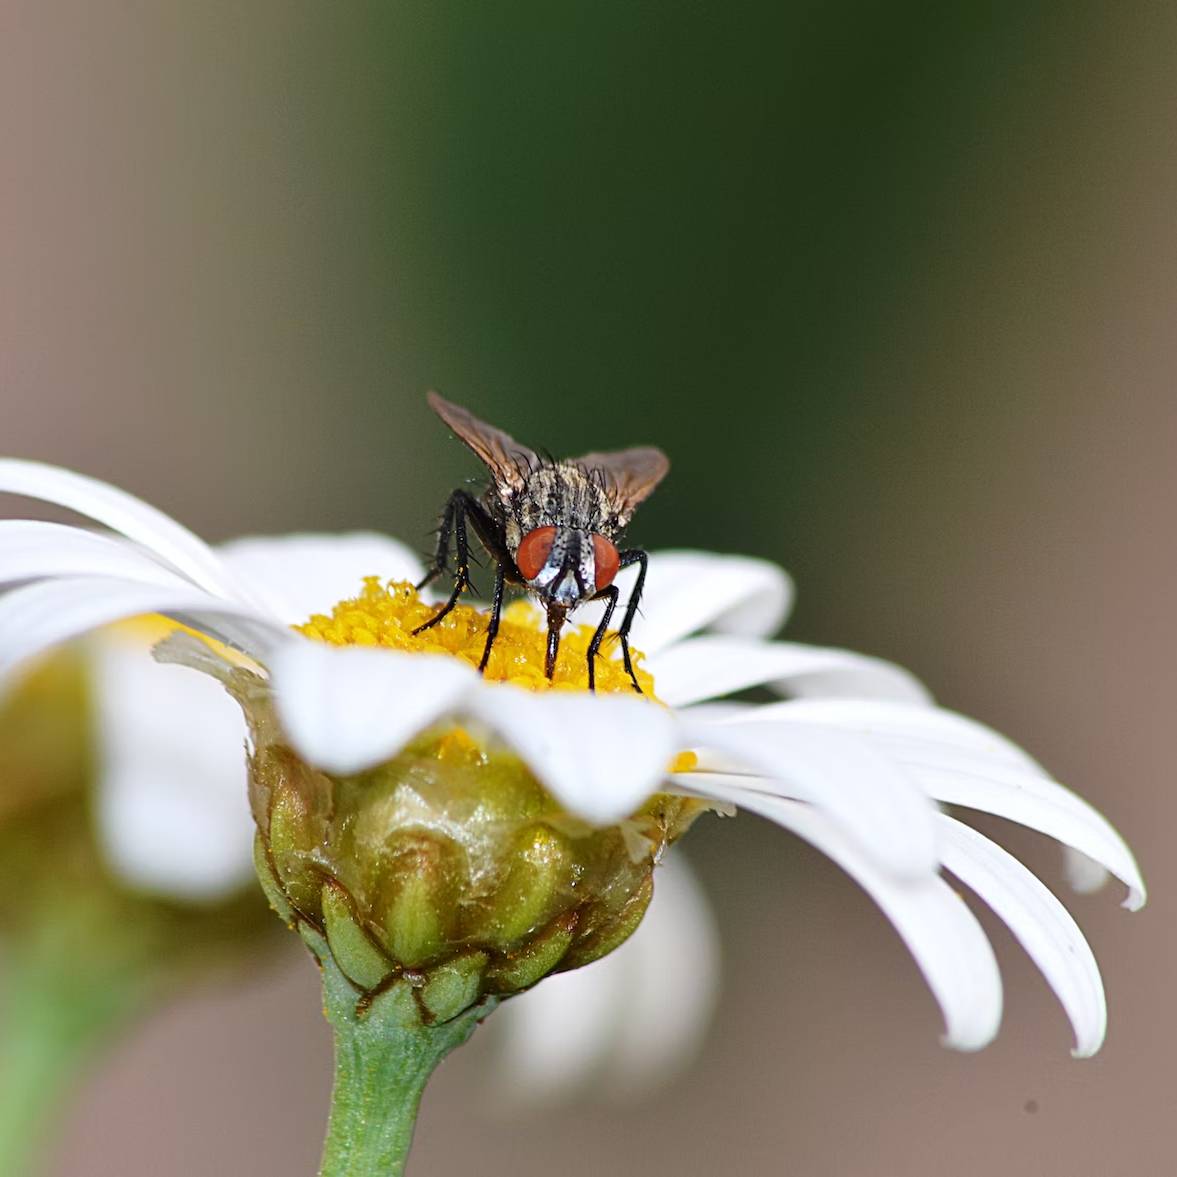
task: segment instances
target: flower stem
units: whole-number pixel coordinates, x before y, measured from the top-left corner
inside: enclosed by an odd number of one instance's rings
[[[484,1002],[441,1024],[425,1024],[412,988],[405,982],[398,982],[365,1005],[358,1002],[359,992],[339,969],[325,943],[311,944],[322,965],[325,1012],[335,1036],[335,1075],[329,1124],[319,1177],[399,1177],[404,1171],[422,1092],[432,1072],[445,1055],[468,1039],[477,1024],[494,1006]]]

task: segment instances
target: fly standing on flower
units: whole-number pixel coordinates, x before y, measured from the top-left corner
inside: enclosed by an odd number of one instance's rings
[[[499,627],[505,583],[519,584],[533,594],[547,611],[548,630],[545,672],[552,679],[566,615],[585,601],[604,601],[604,613],[587,650],[588,689],[595,689],[595,661],[619,599],[619,589],[612,583],[619,569],[638,564],[639,570],[618,633],[624,664],[636,691],[642,693],[631,660],[628,637],[639,605],[647,571],[648,554],[640,548],[619,550],[615,542],[637,508],[652,492],[670,468],[667,457],[657,448],[639,447],[613,452],[599,452],[561,461],[544,457],[431,391],[427,403],[488,468],[492,480],[481,499],[460,488],[449,496],[443,514],[433,563],[418,589],[449,571],[449,549],[453,541],[457,567],[449,600],[415,633],[437,624],[453,609],[469,583],[468,521],[496,566],[493,599],[480,671],[486,668]]]

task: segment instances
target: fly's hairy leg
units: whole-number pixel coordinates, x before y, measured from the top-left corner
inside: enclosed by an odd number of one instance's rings
[[[600,622],[588,647],[587,656],[588,688],[590,692],[595,690],[595,662],[619,598],[619,591],[616,585],[610,585],[596,593],[590,600],[607,600],[606,606]]]
[[[455,501],[463,492],[455,491],[447,500],[437,532],[437,542],[433,559],[422,580],[417,583],[416,588],[419,592],[449,570],[449,547],[454,525]]]
[[[629,634],[639,606],[648,570],[648,555],[643,549],[630,549],[620,553],[619,560],[619,568],[625,568],[636,564],[640,566],[625,612],[618,634],[622,651],[624,667],[631,679],[633,687],[639,694],[643,693],[634,669],[629,644]]]
[[[486,642],[479,666],[480,673],[484,672],[488,664],[494,642],[498,632],[503,602],[505,574],[502,562],[497,562],[496,567],[494,589],[491,613],[487,630]]]
[[[433,564],[418,588],[422,588],[448,570],[448,557],[451,535],[453,540],[457,566],[452,591],[446,603],[426,622],[414,630],[414,635],[434,626],[454,609],[462,593],[469,585],[469,570],[470,556],[466,522],[469,516],[481,538],[485,533],[493,533],[493,524],[482,505],[465,490],[455,490],[447,501],[438,535],[439,540]]]

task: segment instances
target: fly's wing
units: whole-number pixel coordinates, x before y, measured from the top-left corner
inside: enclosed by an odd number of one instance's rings
[[[614,517],[615,526],[620,528],[628,523],[638,505],[650,495],[669,470],[669,460],[661,450],[651,447],[638,447],[620,451],[591,453],[572,460],[573,464],[582,469],[591,477],[600,480]]]
[[[428,404],[449,427],[480,459],[488,468],[501,495],[505,492],[513,494],[522,489],[530,470],[539,464],[539,458],[532,450],[516,441],[508,434],[482,421],[465,409],[431,391],[427,395]]]

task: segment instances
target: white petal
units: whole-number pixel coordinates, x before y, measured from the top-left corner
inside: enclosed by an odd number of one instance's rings
[[[883,742],[910,747],[920,743],[930,748],[965,750],[975,756],[983,756],[998,764],[1007,764],[1046,774],[1044,769],[1026,752],[1012,741],[977,721],[939,707],[922,707],[880,699],[808,698],[764,705],[749,712],[746,717],[750,721],[792,719],[859,732]]]
[[[649,571],[639,613],[630,634],[633,647],[650,655],[693,633],[705,630],[754,638],[772,635],[783,625],[794,593],[787,573],[772,563],[748,557],[727,556],[695,551],[666,550],[650,553]],[[577,625],[598,624],[602,607],[598,602],[579,607],[570,619]],[[637,575],[636,566],[622,571],[615,580],[621,592],[619,610],[627,603]]]
[[[335,534],[298,534],[276,537],[246,537],[218,546],[219,555],[241,580],[248,581],[258,593],[263,593],[278,617],[289,625],[304,622],[314,613],[328,613],[334,604],[360,593],[364,576],[377,576],[384,580],[405,580],[416,583],[424,576],[419,556],[399,541],[371,532]]]
[[[191,583],[129,543],[79,528],[60,524],[28,520],[0,520],[0,584],[12,584],[44,578],[81,575],[107,576],[144,583],[169,585],[191,590]]]
[[[634,812],[658,787],[677,748],[675,720],[667,709],[634,695],[611,695],[553,691],[533,693],[507,685],[488,684],[471,698],[473,713],[511,745],[545,787],[571,812],[596,825],[608,825]]]
[[[831,819],[809,805],[730,787],[726,782],[713,782],[704,774],[681,774],[680,781],[698,776],[697,787],[701,794],[727,800],[759,814],[798,834],[846,870],[869,894],[889,918],[908,947],[942,1009],[946,1025],[945,1044],[961,1050],[976,1050],[988,1044],[998,1032],[1002,1008],[1002,987],[995,959],[985,934],[965,903],[938,875],[917,881],[898,880],[878,867]]]
[[[935,873],[939,864],[936,807],[896,762],[856,735],[789,724],[693,723],[684,717],[684,732],[699,755],[699,771],[729,772],[734,765],[750,769],[757,776],[744,780],[744,788],[806,800],[818,807],[883,868],[901,877],[912,878]],[[692,774],[680,774],[675,780],[681,783]]]
[[[474,669],[453,657],[405,653],[373,647],[337,647],[317,641],[297,639],[272,654],[268,665],[278,716],[294,750],[309,764],[338,775],[354,775],[394,757],[413,736],[453,710],[480,682]]]
[[[216,902],[251,881],[253,826],[247,801],[244,721],[239,709],[217,683],[193,671],[154,662],[145,646],[104,632],[88,644],[94,669],[98,759],[97,818],[100,838],[114,869],[131,885],[161,895],[194,902]]]
[[[1081,894],[1093,893],[1103,888],[1108,882],[1110,874],[1100,863],[1070,846],[1063,846],[1064,875],[1073,890]]]
[[[713,915],[685,859],[676,851],[656,870],[654,899],[638,930],[618,950],[587,967],[551,976],[526,994],[505,1004],[487,1027],[500,1041],[500,1072],[510,1077],[512,1097],[546,1105],[569,1098],[595,1080],[603,1094],[628,1099],[670,1079],[694,1058],[709,1023],[716,1001],[719,969],[719,943]]]
[[[732,700],[724,700],[713,702],[706,702],[679,709],[679,714],[690,720],[703,720],[707,722],[727,722],[734,719],[739,719],[746,711],[757,708],[758,704]]]
[[[875,697],[914,703],[931,701],[926,689],[910,673],[891,663],[846,651],[779,642],[768,642],[721,636],[702,636],[675,643],[648,659],[645,667],[654,675],[658,697],[671,706],[681,706],[715,698],[757,686],[768,685],[781,692],[796,695]]]
[[[978,832],[944,814],[941,818],[944,841],[944,866],[985,901],[1004,922],[1042,972],[1070,1019],[1076,1038],[1075,1057],[1091,1057],[1102,1044],[1106,1029],[1107,1013],[1103,986],[1097,962],[1079,927],[1055,896],[1018,860]]]
[[[195,587],[173,588],[98,577],[74,577],[35,583],[12,591],[0,598],[0,683],[6,680],[30,659],[61,642],[122,619],[148,613],[162,613],[174,617],[261,658],[276,643],[290,640],[289,632],[255,613],[251,608],[211,597]]]
[[[1136,911],[1145,903],[1146,890],[1132,852],[1110,823],[1087,802],[1052,779],[1028,754],[1004,737],[977,722],[939,708],[857,700],[799,700],[749,709],[728,723],[748,726],[792,720],[856,733],[901,765],[928,795],[941,802],[980,810],[1026,825],[1084,853],[1118,877],[1130,890],[1124,906]]]
[[[139,499],[106,483],[60,468],[36,462],[0,458],[0,492],[11,493],[61,506],[90,518],[122,534],[156,555],[197,585],[216,595],[243,601],[247,599],[240,586],[236,585],[214,552],[193,533],[162,512]]]
[[[1129,893],[1123,905],[1137,911],[1146,901],[1146,888],[1132,852],[1111,825],[1088,803],[1058,783],[1031,774],[981,767],[975,771],[913,766],[913,771],[930,795],[945,803],[958,805],[993,814],[1034,829],[1082,852],[1109,870],[1128,887]]]

